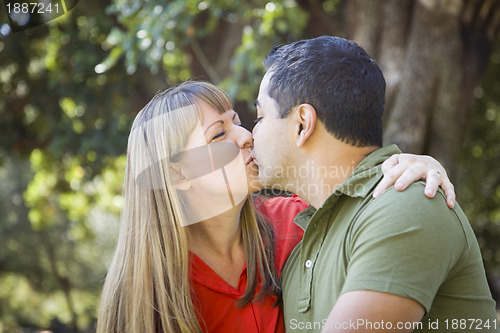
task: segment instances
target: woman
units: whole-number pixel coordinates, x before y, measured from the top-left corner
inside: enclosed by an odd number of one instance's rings
[[[278,305],[280,292],[279,275],[284,262],[302,236],[302,230],[293,223],[293,217],[308,205],[296,197],[259,200],[259,213],[255,212],[254,199],[249,194],[261,189],[258,180],[258,171],[249,158],[253,143],[251,133],[244,129],[226,94],[212,84],[200,82],[187,82],[155,96],[136,117],[129,137],[126,175],[124,185],[125,205],[117,248],[103,289],[97,332],[284,332],[282,312]]]

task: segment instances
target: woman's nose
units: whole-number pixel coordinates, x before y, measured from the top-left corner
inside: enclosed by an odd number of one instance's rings
[[[246,129],[244,127],[235,125],[237,127],[236,132],[237,134],[235,139],[236,143],[240,149],[249,148],[251,148],[253,144],[253,140],[252,133],[250,132]]]

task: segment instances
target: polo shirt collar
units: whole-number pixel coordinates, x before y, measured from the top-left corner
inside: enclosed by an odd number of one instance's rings
[[[331,197],[336,194],[338,197],[342,194],[352,197],[359,197],[363,198],[367,196],[383,176],[380,165],[391,155],[401,153],[399,149],[395,144],[378,149],[370,154],[364,159],[361,162],[355,169],[352,174],[348,177],[322,205],[323,206],[329,202]]]
[[[316,209],[311,205],[309,205],[306,209],[298,213],[294,219],[294,223],[296,224],[304,230],[305,230],[309,222],[316,211]]]
[[[390,155],[401,153],[401,150],[394,144],[376,150],[361,161],[361,163],[356,167],[352,173],[325,201],[319,209],[326,208],[334,205],[338,198],[343,195],[351,197],[356,197],[365,198],[373,189],[383,176],[380,166]],[[309,222],[316,211],[316,209],[310,205],[310,206],[298,214],[294,221],[295,223],[305,230]]]

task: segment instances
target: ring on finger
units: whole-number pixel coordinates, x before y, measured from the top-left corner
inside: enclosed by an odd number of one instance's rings
[[[432,169],[434,170],[430,170],[436,172],[441,178],[441,173],[439,169]]]

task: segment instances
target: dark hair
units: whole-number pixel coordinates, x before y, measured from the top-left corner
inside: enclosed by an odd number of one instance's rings
[[[269,96],[276,100],[279,110],[280,119],[287,117],[293,107],[305,103],[312,105],[316,110],[318,118],[325,126],[328,131],[338,139],[351,145],[360,147],[373,145],[382,146],[382,118],[385,105],[385,82],[382,72],[373,59],[359,46],[354,42],[342,38],[329,36],[323,36],[317,38],[299,41],[283,46],[275,46],[269,53],[263,64],[271,75],[268,91]]]

